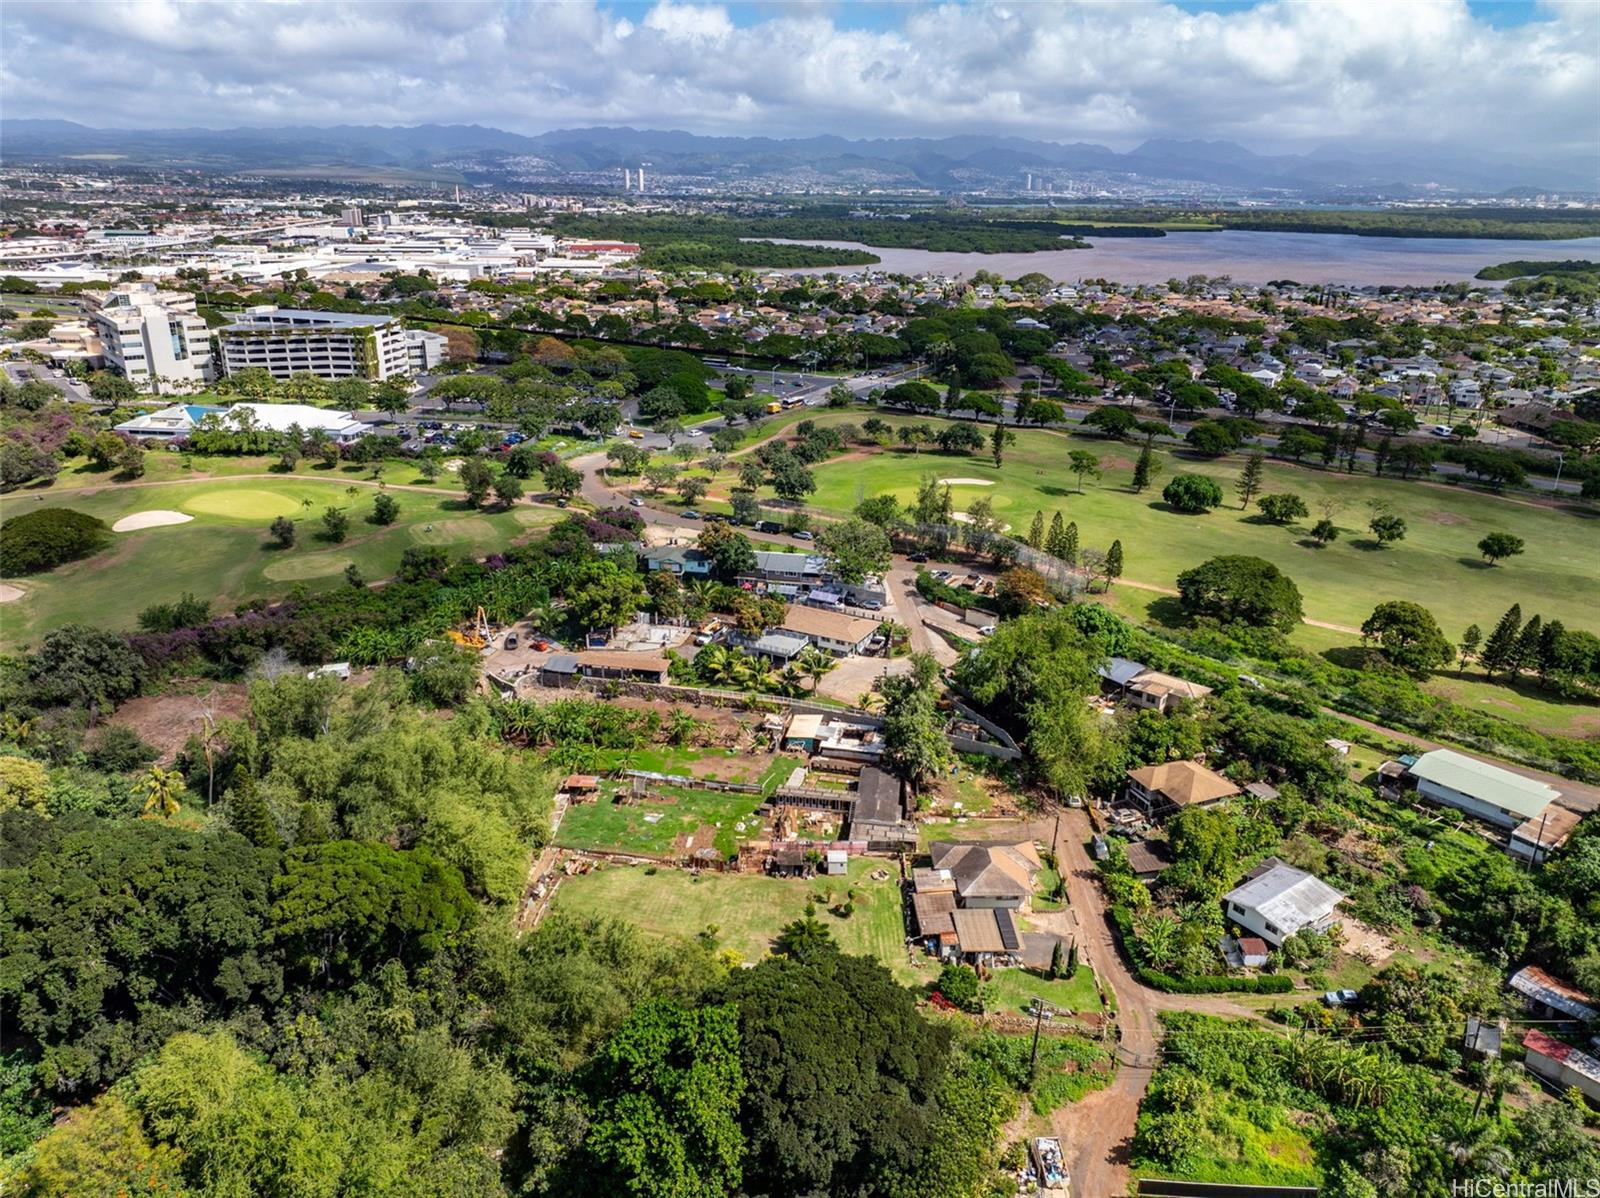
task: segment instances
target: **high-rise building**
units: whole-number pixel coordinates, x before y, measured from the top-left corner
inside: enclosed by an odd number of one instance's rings
[[[280,308],[268,305],[246,309],[233,322],[217,330],[224,368],[229,375],[248,368],[266,369],[276,378],[285,379],[296,373],[307,372],[326,379],[361,378],[376,381],[411,372],[411,353],[404,328],[396,317]]]
[[[214,377],[209,332],[205,322],[196,312],[194,298],[189,293],[161,291],[149,281],[119,284],[105,292],[84,292],[83,297],[91,307],[90,321],[100,341],[106,362],[139,388],[164,394],[198,389]]]

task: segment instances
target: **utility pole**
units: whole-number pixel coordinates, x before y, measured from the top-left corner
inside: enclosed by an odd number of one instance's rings
[[[1036,998],[1034,1002],[1036,1020],[1030,1056],[1030,1064],[1026,1087],[1031,1090],[1037,1059],[1037,1055],[1042,1024],[1048,1012],[1052,1017],[1055,1012],[1053,1005]]]

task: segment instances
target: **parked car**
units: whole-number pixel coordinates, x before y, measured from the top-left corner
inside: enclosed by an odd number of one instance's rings
[[[919,552],[909,555],[908,560],[914,563],[926,563],[930,560],[928,554]]]
[[[992,624],[988,624],[978,628],[978,634],[983,637],[988,637],[993,635],[997,629],[996,625]]]
[[[643,431],[638,429],[629,429],[627,435],[631,439],[643,439],[644,435]]]
[[[633,497],[628,500],[630,506],[636,507],[640,507],[644,506],[644,501],[638,497]]]
[[[1359,1000],[1358,992],[1353,989],[1341,989],[1341,990],[1325,992],[1322,996],[1323,1003],[1330,1007],[1348,1007],[1356,1005]]]
[[[808,530],[799,530],[792,534],[795,538],[805,541],[810,541],[814,540],[814,534]]]
[[[882,610],[883,606],[882,602],[875,599],[867,599],[859,602],[857,606],[865,610],[876,612]]]
[[[1433,427],[1431,431],[1433,435],[1447,438],[1451,436],[1453,431],[1450,425],[1438,424]]]
[[[694,644],[698,646],[705,646],[711,644],[714,639],[714,635],[710,633],[700,633],[694,637]]]
[[[704,435],[703,429],[697,427],[693,427],[687,430],[687,436],[692,438]]]
[[[680,513],[683,518],[693,520],[702,518],[699,512],[694,510],[686,510]]]

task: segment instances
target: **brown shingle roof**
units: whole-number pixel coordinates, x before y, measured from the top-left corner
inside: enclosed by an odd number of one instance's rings
[[[953,892],[944,891],[931,893],[918,893],[913,896],[913,906],[920,934],[924,936],[934,936],[954,932],[953,914],[957,910]]]
[[[669,667],[666,658],[657,653],[602,650],[582,651],[576,655],[580,666],[611,670],[644,671],[665,673]]]
[[[934,868],[951,871],[960,897],[1009,897],[1032,893],[1034,878],[1042,864],[1031,841],[1000,845],[942,842],[930,846]]]
[[[1178,807],[1213,802],[1239,793],[1239,788],[1226,778],[1205,767],[1190,761],[1175,761],[1128,771],[1128,776],[1153,794],[1160,793]]]
[[[786,630],[852,644],[861,642],[873,634],[878,626],[878,621],[801,605],[788,605],[782,626]]]

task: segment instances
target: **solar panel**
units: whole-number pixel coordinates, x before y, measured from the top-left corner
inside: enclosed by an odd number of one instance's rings
[[[1001,939],[1006,951],[1013,952],[1020,950],[1021,942],[1012,917],[1012,913],[1007,909],[1000,908],[995,910],[996,921]]]

